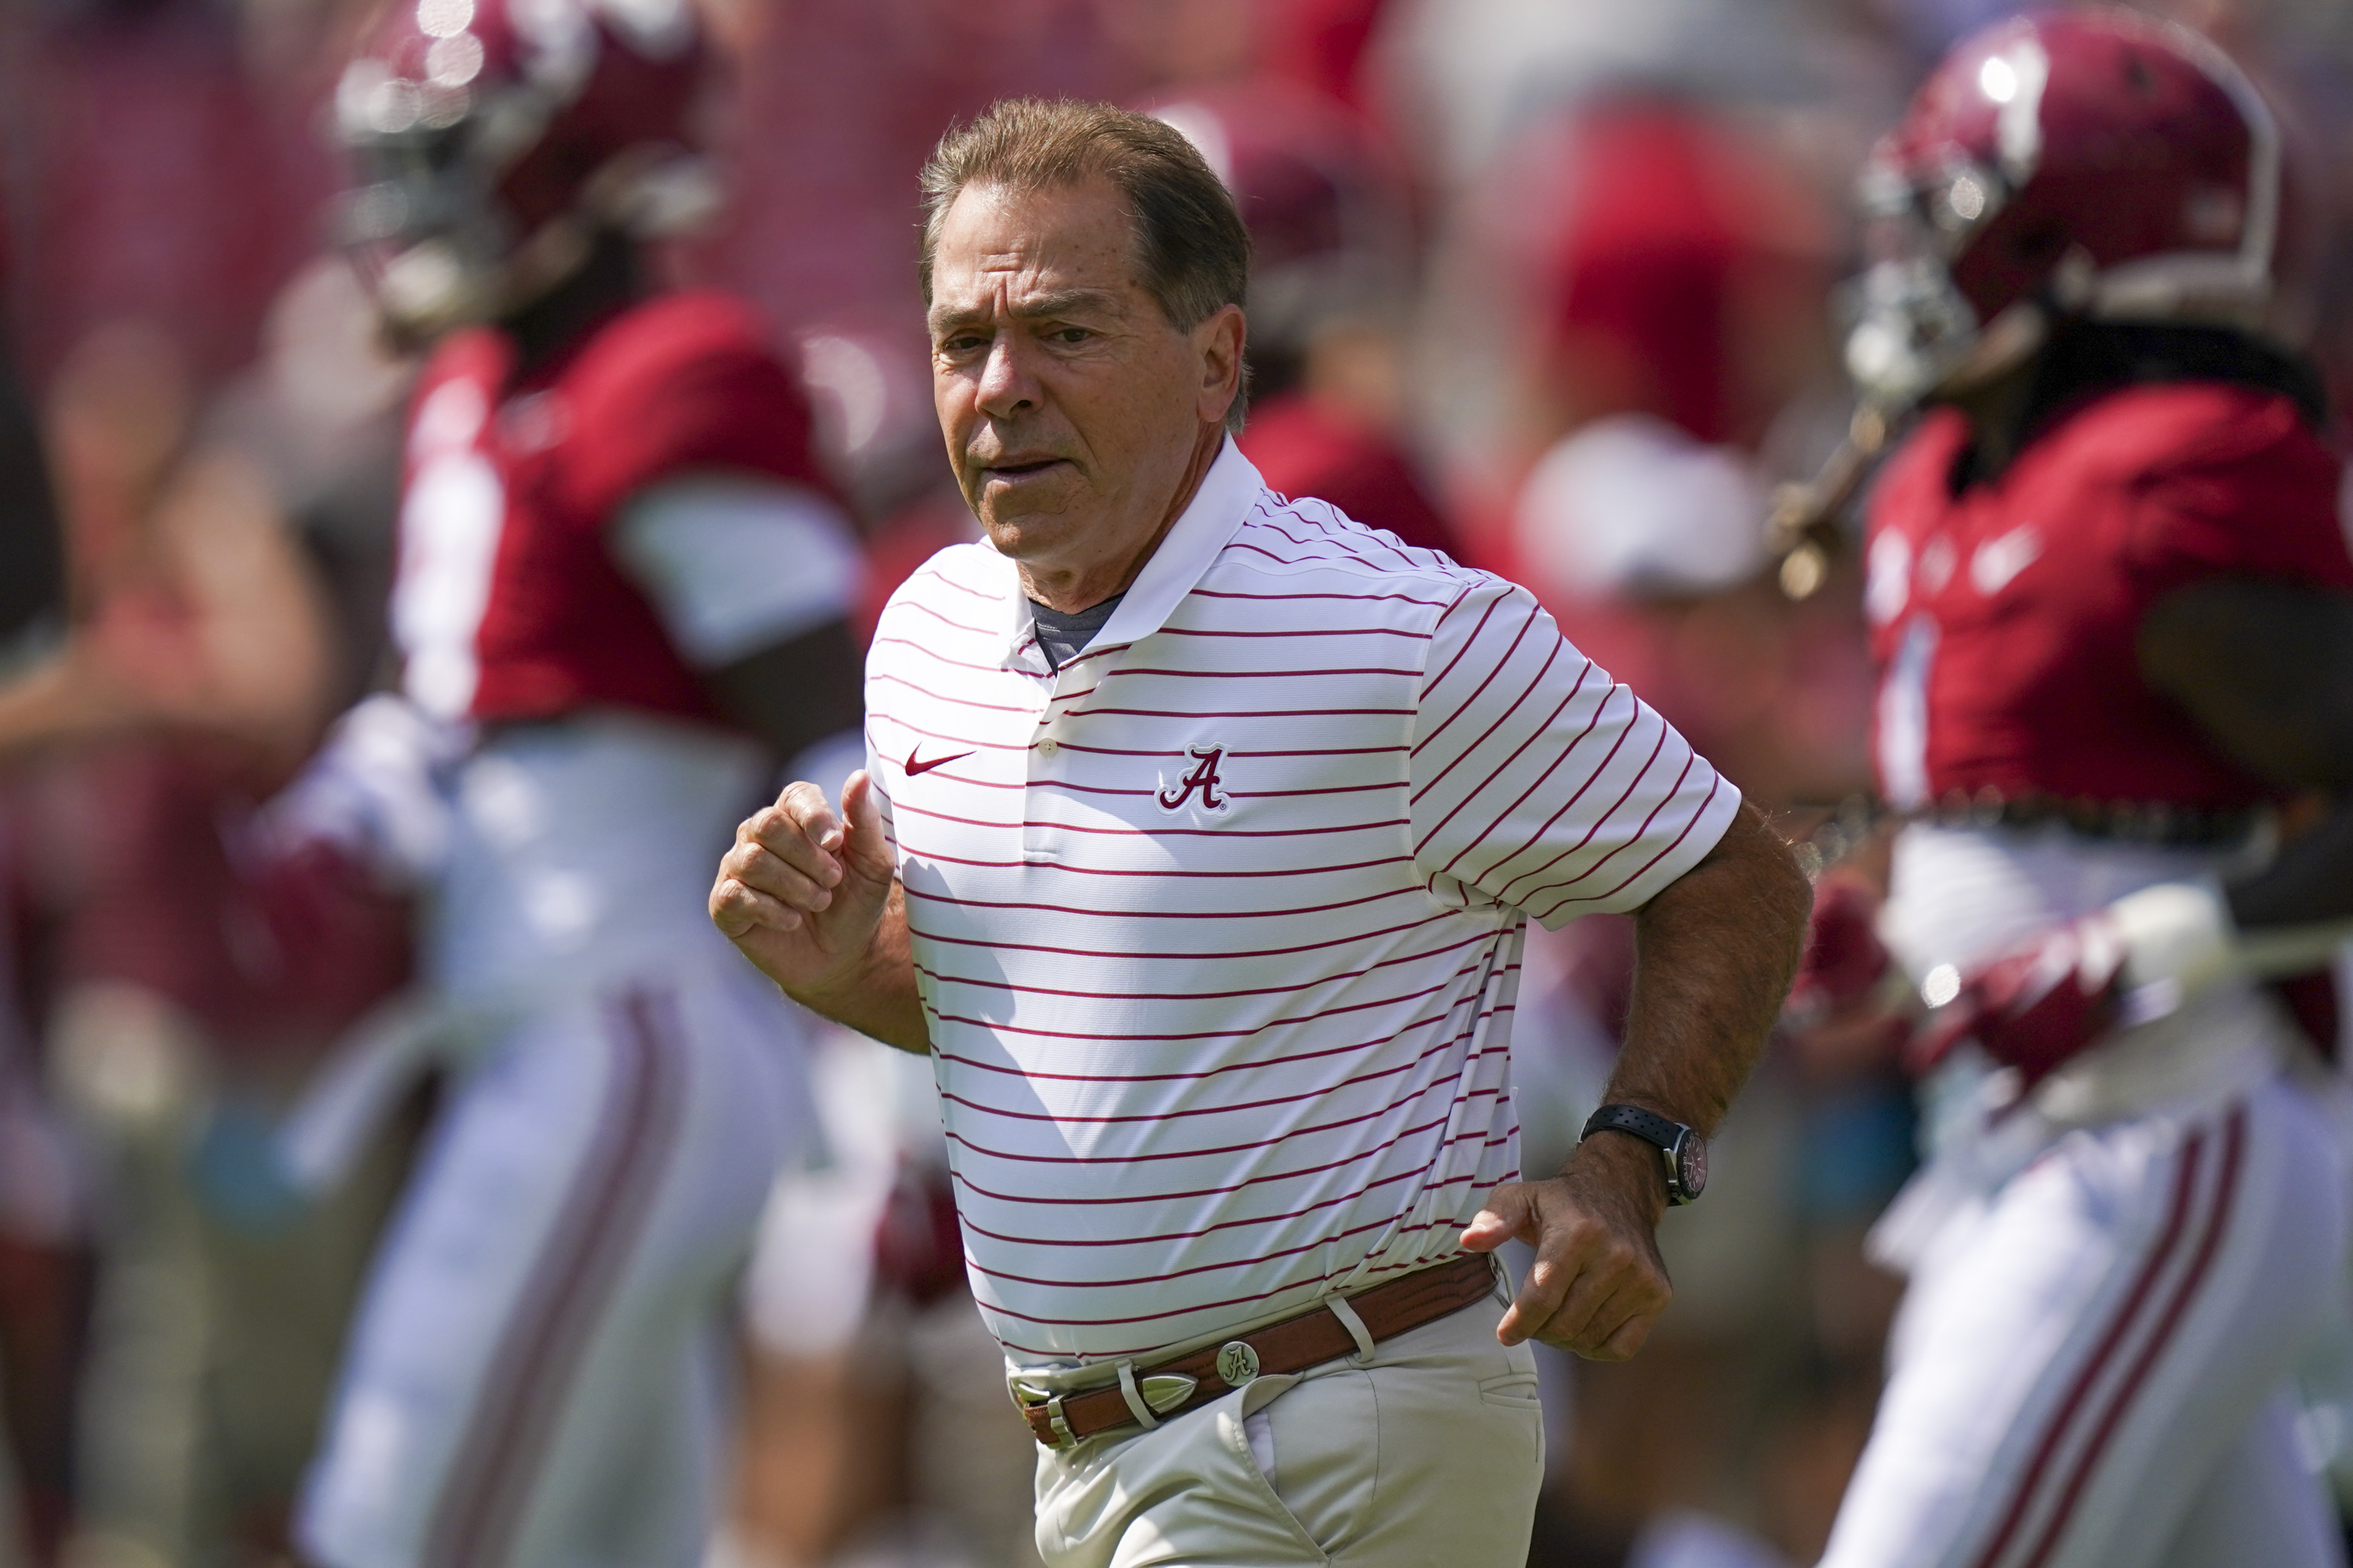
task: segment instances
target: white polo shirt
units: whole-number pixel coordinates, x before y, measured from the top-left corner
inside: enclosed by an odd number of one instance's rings
[[[1739,795],[1657,715],[1569,646],[1525,589],[1355,524],[1322,501],[1283,500],[1229,442],[1092,645],[1057,671],[1039,649],[1014,564],[984,542],[941,552],[891,598],[867,667],[868,751],[899,861],[975,1295],[1011,1359],[1028,1364],[1137,1355],[1192,1342],[1447,1258],[1488,1190],[1518,1175],[1507,1045],[1526,915],[1554,926],[1584,911],[1632,910],[1698,861],[1724,833]]]

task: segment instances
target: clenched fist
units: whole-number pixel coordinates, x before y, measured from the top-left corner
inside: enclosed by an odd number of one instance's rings
[[[906,954],[903,913],[895,892],[894,867],[871,778],[860,770],[842,787],[842,812],[837,816],[818,785],[798,781],[738,826],[735,843],[721,862],[708,906],[714,923],[752,962],[797,1001],[906,1049],[925,1049],[928,1042]]]

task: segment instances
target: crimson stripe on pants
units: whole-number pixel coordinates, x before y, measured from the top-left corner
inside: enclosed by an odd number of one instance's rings
[[[582,1169],[502,1332],[429,1534],[426,1560],[438,1568],[494,1568],[507,1553],[585,1348],[629,1256],[663,1172],[682,1111],[681,1062],[670,1061],[644,993],[632,993],[617,1007],[613,1072]]]
[[[2158,1279],[2179,1244],[2188,1215],[2196,1176],[2203,1160],[2205,1136],[2202,1131],[2191,1135],[2176,1159],[2176,1175],[2157,1244],[2092,1354],[2067,1392],[2021,1476],[2009,1507],[1989,1543],[1975,1559],[1975,1568],[1992,1568],[2007,1551],[2077,1413],[2138,1317]]]
[[[2244,1153],[2245,1110],[2234,1107],[2225,1127],[2224,1150],[2215,1202],[2196,1253],[2149,1339],[2112,1398],[2073,1469],[2049,1521],[2021,1568],[2039,1568],[2049,1559],[2124,1414],[2170,1342],[2194,1296],[2209,1272],[2226,1230]]]

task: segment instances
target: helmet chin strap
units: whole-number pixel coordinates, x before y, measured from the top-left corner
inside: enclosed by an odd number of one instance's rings
[[[564,215],[540,226],[500,263],[468,262],[446,237],[426,239],[394,257],[374,281],[377,307],[394,341],[413,349],[451,331],[508,318],[541,300],[575,277],[593,253],[596,226],[577,213]]]
[[[1955,363],[1915,402],[1920,403],[1964,396],[2009,374],[2041,350],[2049,340],[2053,312],[2039,300],[2022,300],[2004,309],[1977,334]]]
[[[2049,340],[2053,310],[2041,300],[2016,301],[1970,335],[1951,365],[1910,395],[1867,397],[1859,405],[1846,435],[1810,482],[1781,486],[1776,492],[1767,527],[1768,554],[1778,562],[1778,580],[1788,598],[1803,601],[1818,590],[1828,576],[1830,563],[1848,547],[1837,519],[1861,488],[1873,459],[1926,402],[1961,397],[1999,379],[2032,357]]]
[[[537,228],[519,245],[499,270],[491,319],[504,319],[529,308],[575,277],[594,251],[598,226],[585,215],[575,210],[560,215]]]
[[[717,188],[703,160],[641,147],[612,159],[587,182],[580,205],[543,223],[499,262],[470,261],[445,237],[426,239],[394,259],[375,280],[379,306],[396,339],[418,344],[458,327],[506,319],[531,308],[575,277],[594,253],[600,235],[609,232],[641,238],[687,232],[702,225],[719,206]]]

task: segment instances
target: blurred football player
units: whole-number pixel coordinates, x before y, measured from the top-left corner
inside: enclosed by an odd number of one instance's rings
[[[1881,679],[1873,742],[1882,794],[1902,814],[1879,930],[1932,1012],[1912,1048],[1928,1080],[1934,1158],[1878,1227],[1879,1249],[1911,1276],[1876,1422],[1823,1560],[1831,1568],[2195,1568],[2342,1561],[2322,1491],[2299,1458],[2284,1380],[2343,1282],[2345,1163],[2316,1094],[2309,1050],[2253,979],[2318,959],[2344,931],[2346,818],[2327,799],[2353,780],[2353,585],[2317,375],[2263,331],[2283,224],[2280,136],[2245,75],[2204,39],[2123,11],[2096,7],[2004,23],[1956,47],[1874,155],[1862,182],[1875,232],[1848,361],[1876,412],[1917,424],[1879,477],[1869,513],[1865,599]],[[2263,863],[2284,803],[2300,796],[2321,822]]]
[[[809,458],[806,405],[748,309],[716,293],[657,291],[645,243],[708,208],[708,183],[691,153],[706,61],[686,5],[581,0],[395,0],[342,79],[337,119],[363,173],[343,217],[392,332],[431,348],[409,425],[393,628],[403,656],[405,710],[363,710],[305,786],[312,803],[400,799],[387,779],[446,780],[447,823],[393,809],[383,841],[433,862],[426,963],[439,1039],[459,1042],[459,1067],[434,1137],[377,1263],[298,1527],[304,1552],[330,1568],[651,1565],[695,1561],[711,1519],[716,1381],[729,1289],[804,1102],[797,1016],[712,931],[702,910],[709,866],[781,761],[859,724],[858,656],[843,622],[859,564],[839,511]]]
[[[1268,79],[1197,89],[1150,110],[1187,135],[1234,195],[1251,238],[1252,340],[1249,347],[1250,414],[1240,444],[1271,487],[1281,493],[1324,498],[1359,521],[1394,533],[1408,545],[1462,555],[1455,531],[1432,497],[1402,438],[1404,372],[1391,324],[1401,316],[1410,273],[1411,232],[1403,175],[1383,153],[1369,125],[1341,104],[1298,84]]]

